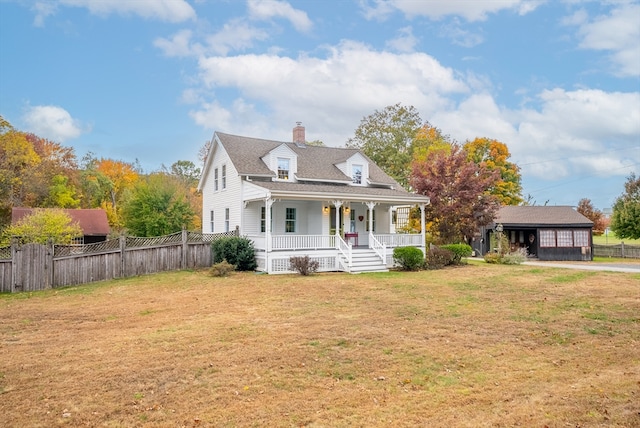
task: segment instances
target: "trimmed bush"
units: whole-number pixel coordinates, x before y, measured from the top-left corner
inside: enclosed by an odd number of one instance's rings
[[[400,269],[408,271],[413,271],[418,270],[424,267],[424,256],[422,252],[419,248],[413,247],[395,247],[393,253],[393,259],[395,264],[399,266]]]
[[[439,247],[431,247],[427,253],[426,258],[426,265],[427,269],[441,269],[448,265],[452,264],[454,257],[453,252],[447,249]]]
[[[251,271],[257,269],[257,263],[255,257],[255,252],[252,240],[242,237],[225,237],[217,240],[212,243],[214,255],[214,263],[219,263],[225,260],[229,263],[235,266],[236,270],[243,271]]]
[[[214,277],[225,277],[229,275],[229,273],[235,270],[235,266],[229,263],[224,259],[222,262],[214,264],[209,271],[210,275]]]
[[[526,260],[526,250],[522,249],[503,255],[501,262],[504,264],[512,265],[521,264]]]
[[[319,262],[316,260],[311,260],[308,255],[304,256],[290,257],[290,269],[299,273],[306,276],[317,271],[319,267]]]
[[[491,252],[490,253],[486,253],[484,256],[484,260],[488,263],[493,264],[497,264],[501,263],[501,258],[500,254]]]
[[[462,264],[462,258],[471,256],[473,252],[472,247],[466,244],[454,244],[442,245],[441,248],[451,251],[453,255],[453,260],[452,258],[451,264]]]

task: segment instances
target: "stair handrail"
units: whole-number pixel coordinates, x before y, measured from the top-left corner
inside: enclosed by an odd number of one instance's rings
[[[375,238],[374,234],[371,231],[369,234],[369,247],[374,250],[375,253],[382,259],[382,263],[386,266],[386,244],[380,242],[379,240]]]
[[[345,257],[347,261],[346,267],[343,262],[341,257],[338,257],[338,261],[347,272],[351,272],[352,262],[352,244],[344,241],[340,235],[336,234],[336,247],[340,254],[341,254]]]

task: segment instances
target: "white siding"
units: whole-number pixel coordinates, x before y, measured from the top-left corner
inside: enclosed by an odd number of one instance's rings
[[[241,188],[241,179],[238,175],[237,171],[231,162],[227,153],[216,141],[216,145],[213,150],[213,158],[208,166],[209,170],[202,187],[203,201],[203,218],[209,219],[210,215],[210,211],[214,210],[214,232],[225,232],[225,209],[229,207],[229,230],[234,230],[235,226],[240,226],[242,231],[241,212],[242,207]],[[213,171],[218,167],[219,175],[219,190],[214,192],[214,176]],[[222,190],[222,165],[226,165],[226,188]],[[203,232],[210,233],[210,222],[203,222]]]

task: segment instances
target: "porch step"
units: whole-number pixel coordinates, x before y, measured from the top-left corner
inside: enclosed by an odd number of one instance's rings
[[[354,249],[352,252],[352,262],[351,273],[378,272],[388,272],[388,269],[374,250],[368,249]]]

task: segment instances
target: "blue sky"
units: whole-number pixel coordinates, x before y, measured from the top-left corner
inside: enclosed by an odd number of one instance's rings
[[[460,142],[482,136],[505,142],[522,173],[524,190],[537,204],[576,205],[581,198],[590,198],[597,208],[607,209],[622,192],[629,173],[640,171],[640,1],[521,0],[348,0],[300,1],[256,0],[0,0],[0,113],[16,127],[73,147],[79,159],[89,151],[100,157],[139,162],[147,173],[181,159],[197,162],[198,149],[217,131],[254,137],[290,141],[296,121],[304,123],[308,140],[318,139],[332,146],[343,146],[364,117],[395,103],[415,106],[422,118]]]

